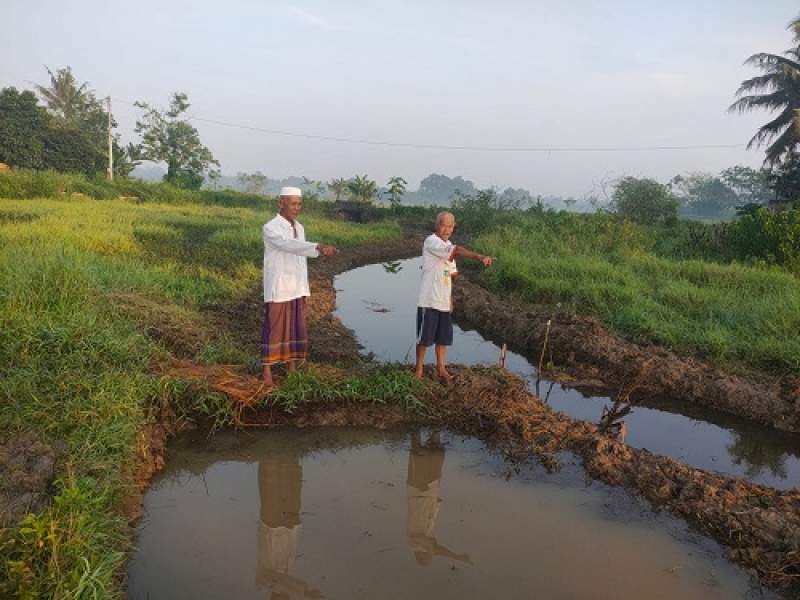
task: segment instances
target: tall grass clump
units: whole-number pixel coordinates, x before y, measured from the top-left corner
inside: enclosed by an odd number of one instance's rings
[[[7,533],[1,555],[0,597],[60,598],[79,597],[78,590],[112,591],[115,587],[114,575],[124,555],[125,521],[115,512],[124,491],[124,473],[130,473],[135,455],[137,433],[145,423],[147,403],[159,396],[155,379],[147,373],[154,346],[128,324],[109,317],[91,298],[90,276],[73,254],[38,255],[15,252],[6,247],[0,253],[0,281],[3,285],[0,300],[0,431],[5,440],[22,431],[36,431],[52,444],[60,443],[67,447],[63,470],[55,484],[52,506],[42,514],[28,516],[16,531]]]
[[[16,169],[12,171],[0,172],[0,198],[17,199],[85,197],[97,200],[110,200],[120,198],[125,198],[142,202],[155,202],[163,204],[185,204],[189,203],[211,205],[233,208],[243,208],[258,209],[269,199],[263,195],[239,192],[231,190],[194,190],[179,188],[163,182],[152,183],[136,179],[119,178],[109,181],[102,176],[90,177],[80,173],[68,173],[53,171],[41,171],[25,169]]]
[[[675,258],[695,258],[724,263],[735,261],[758,266],[778,266],[800,277],[800,209],[782,210],[773,212],[765,208],[759,208],[728,222],[708,223],[684,221],[671,228],[658,228],[654,232],[657,239],[656,250],[658,254]]]
[[[653,341],[680,351],[706,356],[719,364],[751,366],[773,374],[800,373],[800,281],[785,270],[732,263],[725,264],[693,259],[678,260],[657,255],[658,238],[653,229],[602,215],[587,216],[556,214],[523,219],[481,235],[475,243],[483,252],[498,257],[496,264],[481,273],[487,286],[530,302],[561,307],[581,315],[595,316],[616,332],[641,341]]]
[[[430,393],[425,383],[421,382],[404,368],[398,368],[390,365],[375,368],[367,372],[357,373],[340,379],[327,377],[313,371],[298,372],[290,374],[284,384],[268,398],[269,406],[276,406],[289,413],[293,413],[304,404],[312,403],[351,402],[363,404],[382,405],[391,404],[398,405],[413,413],[424,414],[430,411],[429,405],[423,399]]]

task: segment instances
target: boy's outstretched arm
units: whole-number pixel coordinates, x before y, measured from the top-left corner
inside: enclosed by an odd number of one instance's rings
[[[455,255],[456,257],[460,257],[479,260],[486,266],[490,266],[494,261],[494,257],[486,256],[476,252],[470,250],[462,246],[456,246]]]

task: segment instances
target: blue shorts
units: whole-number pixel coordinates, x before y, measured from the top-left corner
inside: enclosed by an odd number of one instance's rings
[[[453,337],[453,330],[451,313],[437,310],[438,309],[418,307],[416,321],[416,341],[417,345],[427,346],[436,345],[448,346],[452,345]]]

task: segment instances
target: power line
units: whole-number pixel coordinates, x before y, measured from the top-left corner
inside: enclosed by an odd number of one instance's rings
[[[620,146],[497,146],[431,144],[333,136],[267,128],[191,115],[190,120],[243,130],[302,139],[383,147],[454,151],[505,153],[558,153],[573,152],[580,153],[603,152],[607,153],[673,151],[745,148],[746,144],[700,144],[678,145]],[[131,101],[115,98],[116,101],[132,105],[137,104]]]
[[[193,116],[192,120],[240,129],[299,138],[344,143],[401,148],[483,152],[527,153],[576,152],[615,152],[689,150],[731,148],[743,148],[745,144],[711,144],[672,146],[608,147],[556,146],[530,146],[508,147],[469,145],[450,145],[384,141],[357,138],[337,137],[269,129]]]

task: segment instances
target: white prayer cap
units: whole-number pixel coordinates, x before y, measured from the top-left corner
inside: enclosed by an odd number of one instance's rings
[[[279,195],[282,196],[297,196],[302,197],[302,192],[300,188],[287,186],[282,188]]]

